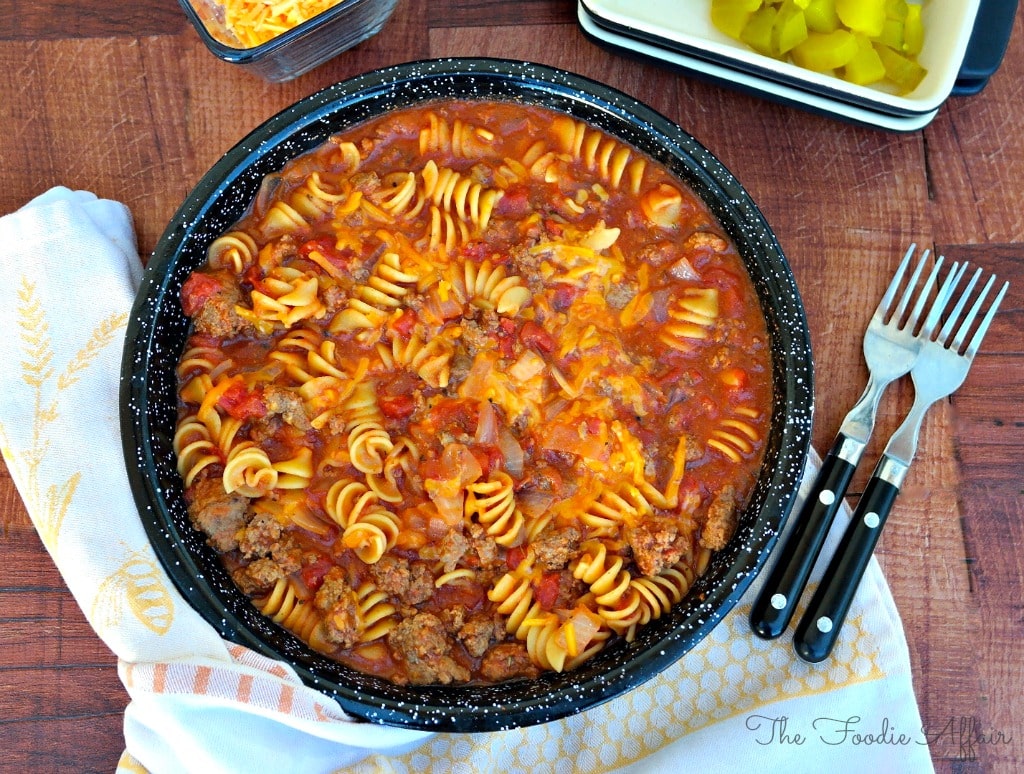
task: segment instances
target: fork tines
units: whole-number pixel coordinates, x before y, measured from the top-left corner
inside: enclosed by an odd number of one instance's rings
[[[956,326],[962,311],[982,274],[982,268],[977,268],[972,276],[935,340],[943,346],[971,358],[976,354],[987,331],[1008,289],[1009,283],[1004,282],[998,292],[965,348],[964,346],[972,326],[996,280],[995,274],[990,275],[961,324]],[[967,267],[966,262],[960,273],[961,277]]]

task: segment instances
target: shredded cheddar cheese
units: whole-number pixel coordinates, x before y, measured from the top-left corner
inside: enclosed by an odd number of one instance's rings
[[[260,45],[316,16],[337,4],[339,0],[224,0],[223,4],[225,25],[245,47],[254,47]]]

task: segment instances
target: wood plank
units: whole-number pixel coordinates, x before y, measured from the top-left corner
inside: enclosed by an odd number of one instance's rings
[[[927,142],[927,162],[933,194],[934,232],[937,243],[956,244],[1019,242],[1024,234],[1024,215],[1017,176],[1006,172],[1024,167],[1024,135],[1020,130],[1021,84],[1024,80],[1024,16],[1017,14],[1009,48],[1001,66],[979,98],[951,99],[933,126],[924,131]],[[982,95],[985,109],[977,109]]]
[[[88,773],[113,772],[124,749],[122,730],[123,722],[123,709],[114,709],[106,713],[71,716],[60,712],[44,717],[20,718],[16,721],[0,720],[0,746],[3,750],[3,767],[6,772],[35,772],[39,774],[57,774],[70,771]],[[32,686],[24,686],[22,690],[30,690]],[[95,684],[102,684],[105,680],[97,680]]]
[[[504,26],[508,25],[523,26],[534,26],[571,23],[576,20],[575,3],[565,2],[552,2],[548,0],[526,0],[514,3],[495,3],[488,0],[456,0],[447,4],[446,12],[430,15],[429,24],[432,28],[456,28]]]
[[[18,669],[0,668],[0,690],[4,696],[6,717],[22,718],[24,722],[46,722],[63,717],[101,717],[123,713],[128,697],[117,677],[115,665],[104,665],[55,668],[42,667]]]
[[[993,736],[1016,734],[1017,742],[984,744],[985,757],[992,770],[1018,770],[1024,762],[1019,730],[1024,727],[1024,708],[1019,700],[1021,693],[1020,657],[1007,659],[1007,654],[1020,654],[1024,635],[1021,597],[1024,575],[1024,560],[1019,549],[1024,543],[1024,483],[1020,453],[1020,395],[1007,392],[1008,378],[1018,384],[1024,365],[1020,337],[1024,286],[1017,282],[1012,287],[983,344],[983,348],[964,385],[953,395],[950,405],[954,453],[960,473],[956,490],[948,495],[956,503],[969,564],[972,593],[977,603],[978,622],[964,642],[965,652],[974,652],[979,674],[979,695],[984,708],[982,728]],[[946,248],[950,260],[967,260],[1003,276],[1013,275],[1024,255],[1022,246],[989,245]]]
[[[176,2],[165,0],[136,0],[131,3],[112,3],[101,0],[33,0],[33,2],[18,2],[6,4],[3,24],[0,28],[0,40],[18,40],[22,41],[105,37],[116,36],[130,38],[153,35],[173,35],[191,28],[185,14]]]

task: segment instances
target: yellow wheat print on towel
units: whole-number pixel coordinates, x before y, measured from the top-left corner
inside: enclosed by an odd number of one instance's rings
[[[134,552],[129,555],[124,563],[101,584],[94,599],[90,618],[98,628],[115,627],[120,624],[125,614],[129,612],[141,623],[156,634],[161,635],[169,631],[173,618],[174,609],[173,600],[163,581],[160,569],[154,562],[142,553]]]
[[[49,324],[34,283],[23,276],[18,287],[17,319],[23,354],[20,364],[22,381],[30,388],[34,401],[29,448],[17,450],[17,458],[24,471],[22,493],[44,545],[53,553],[55,549],[60,529],[81,479],[81,472],[74,472],[61,481],[52,483],[44,489],[39,481],[39,469],[50,445],[45,435],[46,427],[58,419],[61,395],[79,380],[103,348],[117,341],[127,322],[127,314],[112,315],[100,321],[85,343],[59,372]]]
[[[83,471],[45,464],[60,450],[57,440],[62,424],[74,418],[66,415],[79,396],[71,389],[87,378],[105,376],[95,369],[103,368],[108,348],[119,346],[130,315],[126,313],[110,314],[96,321],[82,341],[67,339],[74,327],[55,332],[48,320],[44,301],[35,283],[25,275],[18,281],[15,313],[20,354],[16,374],[28,389],[28,425],[21,427],[16,441],[0,426],[3,451],[40,537],[50,554],[57,554],[61,530],[77,496],[83,498]],[[89,609],[89,618],[98,631],[121,626],[132,618],[157,635],[169,632],[174,616],[174,601],[165,577],[147,549],[137,551],[126,545],[121,557],[113,560],[121,563],[99,585]]]

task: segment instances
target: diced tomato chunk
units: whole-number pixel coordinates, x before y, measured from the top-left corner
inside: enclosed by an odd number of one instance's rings
[[[404,337],[409,337],[413,328],[419,319],[415,311],[408,309],[404,309],[398,317],[390,323],[390,327]]]
[[[421,478],[425,480],[440,480],[442,476],[441,464],[439,459],[425,459],[420,463],[418,471]]]
[[[311,563],[303,566],[300,572],[302,579],[311,592],[315,592],[320,588],[323,583],[324,578],[334,564],[331,560],[325,557],[320,557]]]
[[[515,570],[526,557],[526,552],[525,548],[521,546],[510,548],[506,556],[506,561],[507,565],[510,570]]]
[[[195,332],[188,338],[187,348],[196,347],[215,348],[219,348],[221,341],[219,338],[207,333]]]
[[[548,572],[543,575],[540,580],[534,586],[534,593],[537,603],[545,610],[550,610],[558,600],[560,583],[559,580],[560,576],[558,572]]]
[[[265,416],[268,411],[258,392],[248,390],[241,382],[229,386],[217,402],[219,406],[234,418],[244,421]]]
[[[312,252],[316,252],[334,266],[341,270],[348,270],[353,253],[350,249],[338,250],[334,238],[329,236],[323,235],[308,240],[299,246],[298,251],[301,256],[308,258]]]
[[[335,253],[335,240],[327,236],[319,236],[306,241],[301,244],[298,249],[299,254],[304,257],[308,257],[311,252],[316,251],[321,253],[327,256]]]
[[[519,338],[525,346],[537,349],[545,353],[551,353],[555,348],[556,343],[553,337],[537,323],[535,321],[529,320],[524,323],[519,333]]]
[[[516,322],[508,318],[503,318],[498,322],[498,327],[495,333],[496,344],[500,354],[504,358],[513,358],[515,355],[515,344]]]
[[[530,208],[527,190],[525,186],[517,186],[507,190],[498,202],[496,206],[498,212],[501,216],[510,218],[523,217],[529,214]]]
[[[223,289],[221,282],[216,278],[202,272],[194,271],[183,284],[181,291],[182,308],[186,315],[191,317],[200,311],[211,298]]]
[[[504,462],[504,457],[501,451],[496,445],[488,444],[475,444],[470,447],[470,451],[479,463],[481,468],[483,477],[489,477],[492,471],[500,469]]]
[[[481,263],[488,255],[490,251],[489,246],[484,243],[479,241],[475,241],[464,245],[461,249],[462,256]]]
[[[405,394],[390,396],[385,395],[379,396],[378,401],[382,413],[387,417],[393,419],[401,419],[409,417],[415,411],[415,403],[411,395]]]

